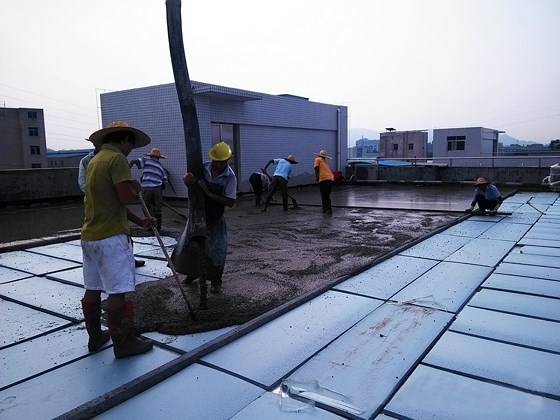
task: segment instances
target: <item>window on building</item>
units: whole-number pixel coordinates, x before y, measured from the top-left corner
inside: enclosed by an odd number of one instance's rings
[[[35,111],[28,111],[28,118],[32,119],[36,119],[37,117],[37,112]]]
[[[39,135],[39,131],[37,127],[28,127],[28,130],[29,136],[37,136]]]
[[[447,150],[450,151],[461,150],[465,150],[465,146],[466,136],[448,136],[447,139]]]
[[[34,163],[36,164],[32,164],[31,167],[34,168],[41,168],[41,164]]]
[[[396,143],[394,144],[393,145],[393,149],[394,151],[398,151],[398,144]]]
[[[232,148],[234,136],[234,128],[233,124],[212,123],[212,143],[214,144],[218,143],[222,141],[228,143]]]
[[[411,150],[415,149],[414,148],[414,144],[413,143],[409,143],[408,145],[408,149]]]
[[[30,153],[33,155],[40,155],[40,146],[30,146]]]

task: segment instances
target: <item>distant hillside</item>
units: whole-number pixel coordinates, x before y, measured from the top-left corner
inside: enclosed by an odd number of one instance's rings
[[[520,140],[506,134],[500,134],[499,137],[499,142],[500,142],[505,146],[513,145],[526,146],[538,144],[544,144],[542,143],[532,141]],[[544,145],[548,146],[548,143]]]

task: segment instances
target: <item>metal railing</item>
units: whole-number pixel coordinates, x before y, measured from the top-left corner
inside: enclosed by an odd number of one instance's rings
[[[480,157],[450,157],[418,158],[389,158],[379,157],[371,159],[372,162],[384,161],[385,160],[389,161],[408,162],[413,166],[426,166],[432,164],[436,166],[461,167],[524,167],[547,168],[557,163],[560,163],[560,155],[550,155],[546,156],[540,155],[528,155],[524,156],[502,156]],[[358,160],[358,158],[351,158],[350,160]],[[364,161],[369,159],[363,159]]]

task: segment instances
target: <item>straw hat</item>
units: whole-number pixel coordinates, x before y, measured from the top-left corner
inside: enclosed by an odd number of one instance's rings
[[[298,164],[298,162],[296,160],[294,155],[289,155],[284,159],[292,163],[293,164]]]
[[[327,154],[326,150],[322,150],[318,153],[313,153],[317,156],[329,159],[331,159],[331,157]]]
[[[88,138],[87,138],[84,140],[91,142],[94,146],[95,147],[100,147],[100,145],[97,145],[99,144],[93,142],[92,139]]]
[[[225,161],[231,157],[232,153],[230,146],[224,142],[219,142],[213,146],[210,150],[208,154],[211,159],[215,161]]]
[[[481,185],[489,184],[489,182],[483,177],[478,177],[475,184],[476,186]]]
[[[124,132],[128,132],[134,135],[135,139],[134,148],[139,148],[148,145],[151,141],[150,137],[147,134],[140,130],[129,126],[125,121],[116,121],[110,123],[108,127],[98,130],[89,136],[89,140],[95,145],[99,144],[100,145],[104,144],[105,137],[109,134],[115,132],[123,131]]]
[[[161,158],[165,159],[168,157],[161,155],[160,148],[152,148],[150,152],[147,154],[143,154],[146,156],[148,156],[154,158]]]

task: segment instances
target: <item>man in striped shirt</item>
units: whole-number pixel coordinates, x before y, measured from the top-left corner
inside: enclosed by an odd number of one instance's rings
[[[150,214],[157,219],[157,229],[161,232],[162,218],[162,191],[165,187],[165,183],[168,179],[167,174],[165,169],[159,160],[167,157],[162,155],[160,149],[156,148],[152,148],[151,152],[142,157],[132,160],[129,164],[130,168],[135,165],[142,171],[141,179],[142,195]]]

